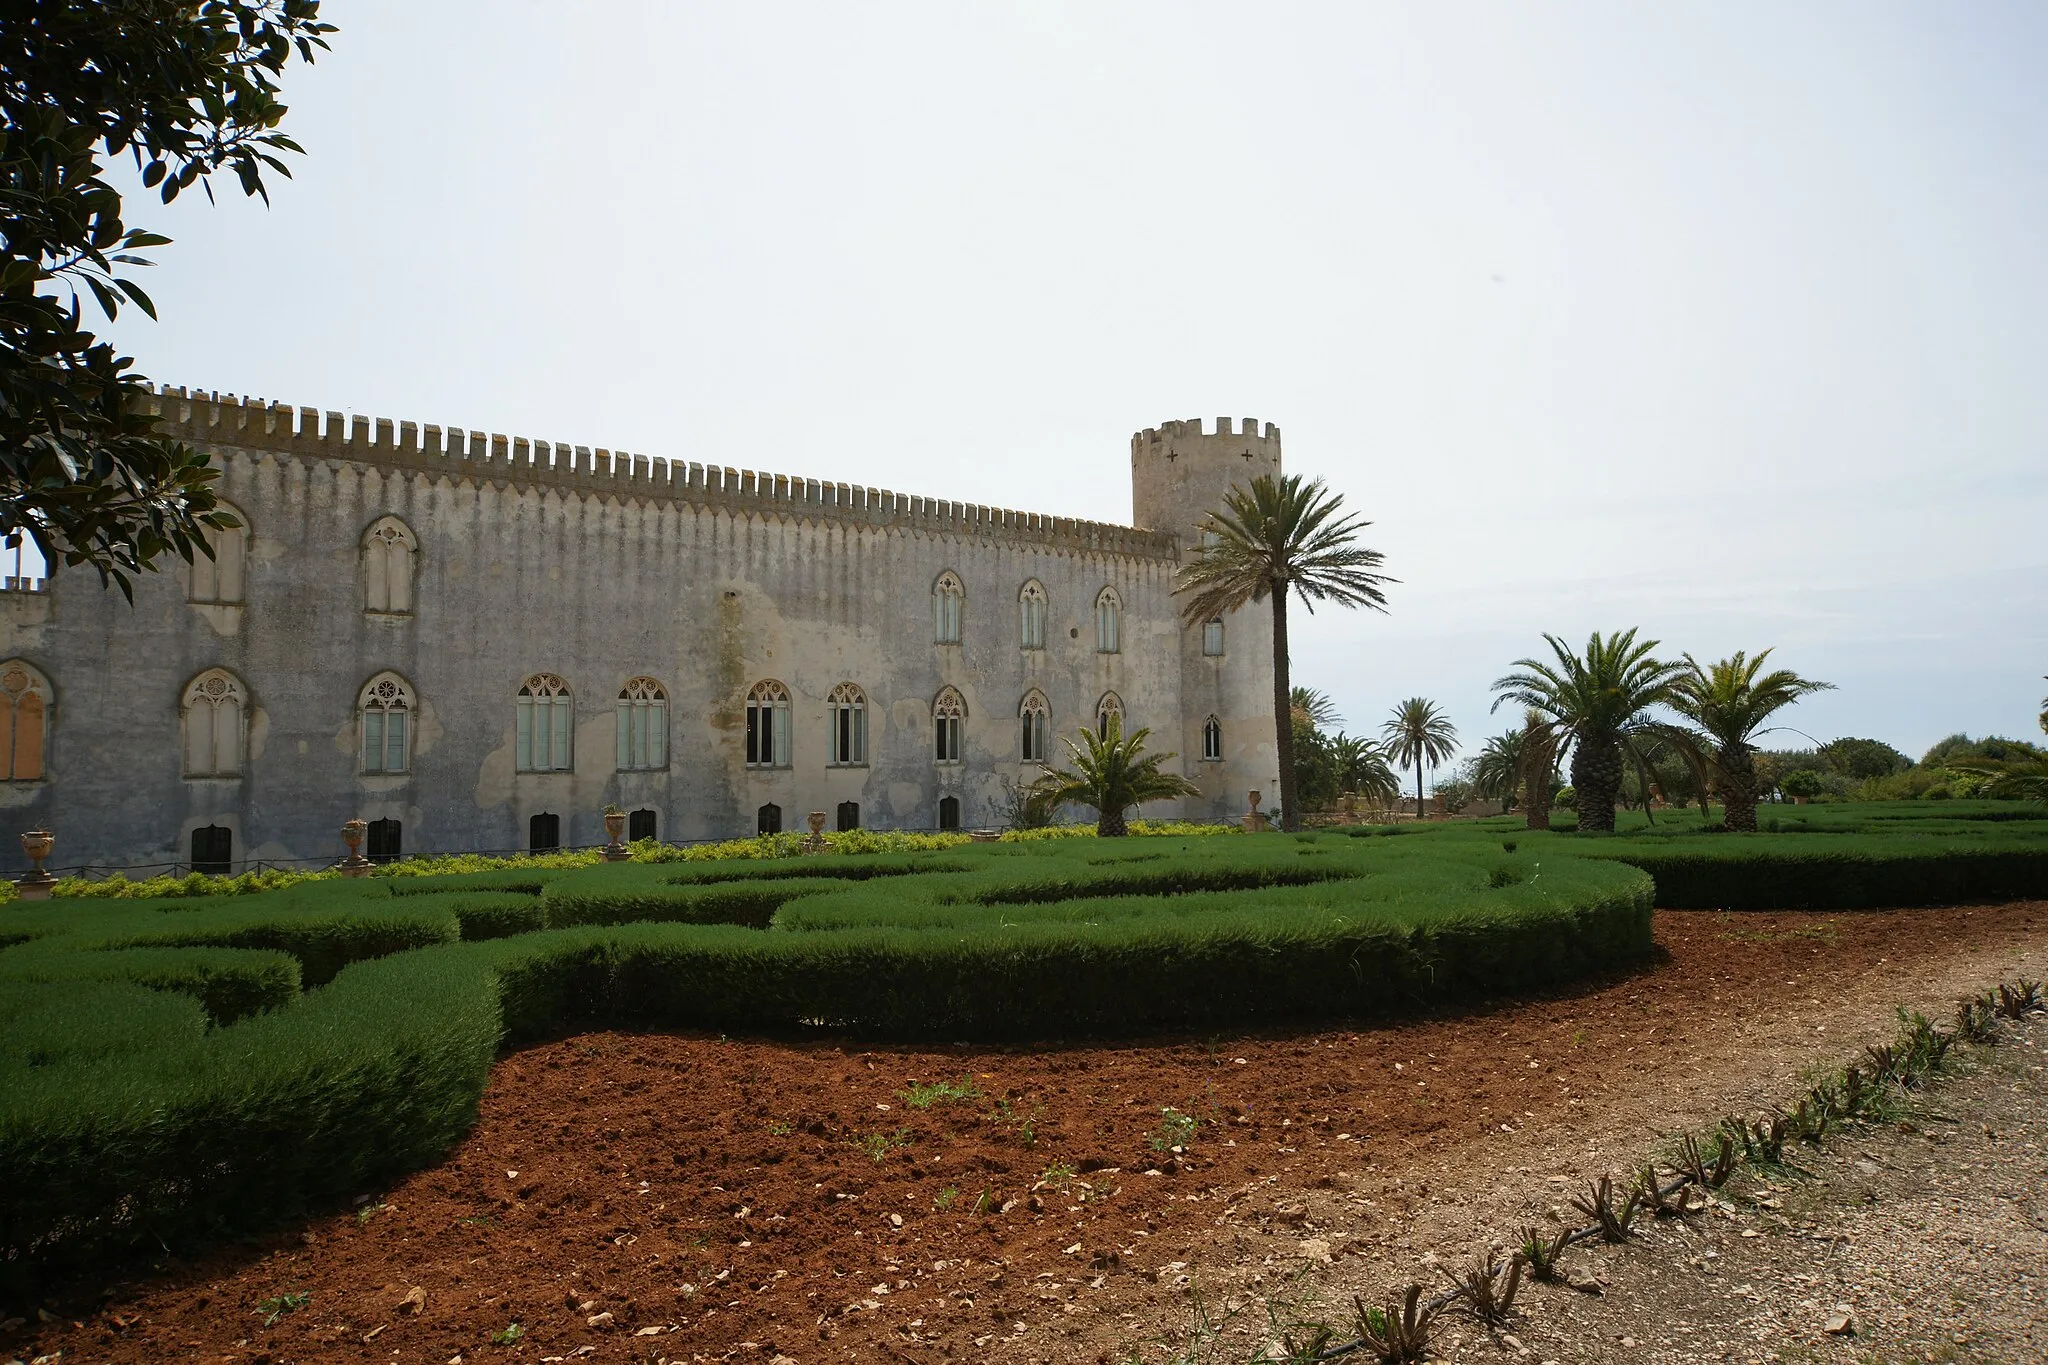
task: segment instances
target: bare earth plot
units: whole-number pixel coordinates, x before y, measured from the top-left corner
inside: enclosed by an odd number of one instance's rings
[[[1264,1306],[1273,1295],[1378,1293],[1545,1215],[1587,1176],[1632,1168],[1671,1135],[1794,1093],[1804,1071],[1889,1036],[1900,1003],[1946,1017],[1955,996],[2019,975],[2048,976],[2048,902],[1867,913],[1658,913],[1662,962],[1576,993],[1395,1026],[1037,1049],[848,1047],[676,1036],[590,1035],[525,1051],[500,1063],[477,1129],[442,1165],[370,1196],[360,1209],[134,1283],[86,1287],[0,1337],[0,1359],[446,1362],[789,1360],[1121,1360],[1187,1337],[1193,1288],[1227,1327],[1203,1358],[1244,1359],[1269,1336]],[[1938,1121],[1815,1160],[1830,1180],[1706,1222],[1720,1242],[1657,1228],[1647,1249],[1585,1254],[1613,1283],[1603,1298],[1531,1291],[1523,1354],[1462,1323],[1441,1336],[1448,1357],[1503,1360],[1920,1359],[2037,1360],[2001,1352],[1998,1314],[2041,1332],[2044,1140],[2040,1072],[1992,1070],[1976,1078],[1996,1140]],[[1862,1336],[1830,1338],[1819,1329],[1837,1302],[1852,1305]],[[1876,1205],[1861,1204],[1861,1160],[1884,1176]],[[913,1104],[936,1081],[973,1093]]]

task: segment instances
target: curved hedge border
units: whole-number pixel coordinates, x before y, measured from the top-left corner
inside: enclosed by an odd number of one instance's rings
[[[1651,881],[1618,864],[1508,856],[1497,847],[1454,851],[1274,838],[1108,847],[1084,840],[777,863],[615,865],[580,871],[516,868],[436,880],[307,883],[262,896],[10,907],[0,957],[0,1264],[0,1278],[18,1278],[131,1247],[263,1224],[432,1162],[468,1130],[498,1047],[596,1025],[786,1029],[808,1025],[903,1037],[1045,1038],[1401,1010],[1432,1000],[1556,984],[1640,957],[1650,946]]]

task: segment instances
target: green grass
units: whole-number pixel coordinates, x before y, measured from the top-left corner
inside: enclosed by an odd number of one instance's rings
[[[1651,904],[1862,906],[2048,892],[2048,822],[2035,807],[1950,801],[1765,811],[1799,827],[1750,837],[1701,832],[1697,816],[1626,817],[1616,837],[1528,832],[1509,819],[1302,836],[1156,837],[1115,844],[1079,837],[974,845],[877,840],[875,852],[772,858],[750,843],[743,858],[589,866],[503,865],[432,877],[310,880],[267,892],[11,904],[0,908],[0,1240],[0,1283],[136,1249],[186,1244],[341,1202],[435,1161],[471,1127],[490,1065],[502,1047],[599,1027],[690,1028],[717,1034],[818,1029],[900,1039],[1040,1039],[1233,1029],[1303,1019],[1385,1016],[1448,1001],[1555,987],[1640,960],[1649,950]],[[981,1097],[967,1077],[912,1086],[902,1097],[915,1110]],[[1034,1122],[999,1100],[996,1115],[1031,1146]],[[903,1133],[868,1138],[885,1158]]]

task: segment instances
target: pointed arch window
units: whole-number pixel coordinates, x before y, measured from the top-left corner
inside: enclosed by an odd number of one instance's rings
[[[1211,714],[1206,721],[1203,730],[1203,761],[1221,761],[1223,754],[1222,733],[1220,723],[1217,717]]]
[[[1113,720],[1121,732],[1124,719],[1124,708],[1120,697],[1113,691],[1104,694],[1098,703],[1096,714],[1096,723],[1099,737],[1106,739],[1110,732]]]
[[[949,570],[941,574],[936,581],[933,589],[935,642],[941,644],[958,644],[961,640],[962,612],[964,600],[964,589],[958,576]]]
[[[365,610],[370,613],[399,615],[410,614],[413,608],[413,574],[417,540],[403,521],[394,516],[385,516],[373,523],[363,536],[362,549],[365,577]]]
[[[220,668],[201,673],[185,688],[181,709],[181,735],[185,777],[238,777],[242,774],[248,697],[246,688],[234,674]]]
[[[237,508],[223,501],[217,504],[217,510],[234,518],[239,524],[233,527],[209,529],[205,534],[206,543],[214,550],[210,558],[203,553],[195,554],[190,566],[188,601],[199,604],[236,604],[245,601],[245,568],[249,527],[248,518]]]
[[[1206,622],[1203,628],[1202,643],[1204,657],[1221,657],[1224,653],[1224,624],[1221,618],[1217,617]]]
[[[828,697],[828,764],[832,766],[861,766],[867,764],[866,743],[866,701],[863,691],[856,685],[849,682],[836,686]]]
[[[1096,600],[1097,624],[1097,651],[1103,653],[1120,653],[1120,621],[1122,605],[1119,596],[1113,588],[1105,587]]]
[[[749,693],[746,705],[746,765],[757,768],[790,767],[790,693],[781,683],[771,680],[765,680],[756,684]]]
[[[359,696],[359,726],[362,743],[362,771],[366,774],[395,774],[409,771],[410,743],[412,736],[411,716],[416,709],[414,696],[408,684],[396,673],[384,672],[371,679]]]
[[[1043,694],[1035,690],[1026,695],[1020,706],[1021,754],[1023,761],[1043,763],[1049,760],[1049,706]]]
[[[543,673],[528,677],[516,694],[515,768],[522,772],[570,771],[573,763],[572,746],[574,727],[572,691],[564,680],[555,675]]]
[[[1042,585],[1035,579],[1026,582],[1020,592],[1020,647],[1026,650],[1044,650],[1045,645],[1048,604],[1047,595]]]
[[[616,715],[616,745],[617,767],[619,771],[645,771],[665,769],[668,765],[667,746],[668,700],[664,686],[650,676],[629,679],[619,694]]]
[[[51,690],[47,679],[35,668],[19,659],[0,663],[0,779],[17,782],[40,781],[46,776],[44,760]]]
[[[934,758],[938,763],[957,763],[961,761],[965,706],[961,695],[953,687],[947,687],[938,694],[933,706],[934,724]]]

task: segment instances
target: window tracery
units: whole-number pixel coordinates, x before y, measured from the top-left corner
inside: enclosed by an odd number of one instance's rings
[[[224,669],[211,669],[198,675],[186,687],[181,704],[181,733],[184,774],[189,777],[239,777],[242,772],[248,691],[236,676]]]
[[[956,689],[948,686],[939,693],[933,704],[935,761],[942,763],[956,763],[961,761],[962,747],[962,735],[965,713],[964,701]]]
[[[654,678],[642,676],[629,679],[619,693],[616,715],[616,746],[617,768],[621,771],[661,770],[667,767],[668,698],[664,686]]]
[[[415,702],[409,685],[396,673],[384,672],[371,679],[359,696],[359,728],[362,744],[362,770],[366,775],[409,772],[410,744],[413,728],[409,720],[415,709]]]
[[[522,772],[570,771],[573,763],[573,693],[564,680],[554,674],[540,673],[526,678],[515,698],[515,768]]]
[[[750,689],[746,705],[746,765],[755,768],[776,768],[790,766],[790,694],[782,684],[773,680],[763,680]]]

